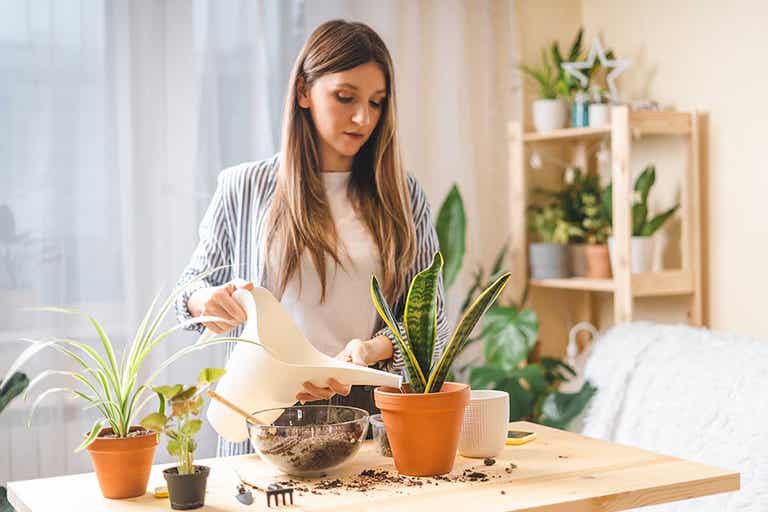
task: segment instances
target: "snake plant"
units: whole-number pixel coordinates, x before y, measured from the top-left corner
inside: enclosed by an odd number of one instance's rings
[[[29,414],[28,425],[40,403],[48,396],[57,393],[65,393],[84,400],[84,410],[94,408],[101,413],[91,428],[88,435],[75,451],[81,451],[93,442],[104,427],[109,427],[120,437],[126,437],[138,414],[153,396],[150,385],[164,369],[183,356],[211,346],[231,341],[245,342],[260,346],[257,342],[238,338],[219,337],[207,340],[202,339],[173,353],[164,361],[141,384],[138,380],[144,361],[157,346],[175,332],[189,325],[223,320],[217,317],[203,316],[192,318],[164,331],[159,330],[161,322],[176,299],[187,287],[219,270],[221,266],[199,275],[196,279],[174,290],[158,309],[158,297],[153,301],[137,330],[133,341],[125,346],[119,362],[114,346],[98,321],[91,316],[76,310],[59,308],[35,308],[40,311],[79,315],[85,317],[95,329],[103,352],[82,341],[58,337],[41,340],[23,339],[31,344],[11,365],[0,387],[10,382],[15,372],[39,352],[47,348],[55,349],[75,362],[80,371],[73,371],[49,369],[42,372],[30,381],[25,394],[25,399],[37,384],[52,375],[63,375],[73,379],[77,387],[54,387],[41,392],[33,403]]]
[[[508,272],[501,275],[485,288],[464,312],[459,323],[442,352],[438,360],[434,363],[437,332],[437,297],[439,281],[443,266],[443,258],[441,252],[436,252],[431,265],[417,274],[411,282],[406,301],[403,322],[405,329],[405,337],[401,334],[394,316],[383,294],[379,283],[374,275],[371,280],[371,297],[380,316],[393,333],[398,347],[403,355],[406,370],[412,391],[418,393],[430,393],[439,392],[453,362],[457,354],[461,352],[475,326],[501,293],[512,275]]]

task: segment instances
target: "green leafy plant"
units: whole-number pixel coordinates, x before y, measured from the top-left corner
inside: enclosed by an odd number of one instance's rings
[[[44,311],[84,316],[96,331],[102,351],[98,351],[87,343],[78,340],[56,337],[40,340],[23,340],[31,343],[12,364],[0,386],[5,386],[15,372],[40,351],[51,348],[65,355],[77,364],[79,371],[56,370],[45,370],[31,380],[25,395],[25,399],[36,385],[51,375],[64,375],[72,378],[78,387],[56,387],[47,389],[38,395],[31,408],[28,420],[29,424],[39,404],[48,396],[58,393],[67,393],[84,401],[84,410],[94,408],[100,412],[100,417],[94,422],[87,436],[75,451],[82,451],[95,440],[103,428],[107,427],[120,437],[125,437],[139,413],[152,397],[150,385],[165,368],[183,356],[218,344],[233,341],[250,343],[261,347],[260,343],[240,338],[220,337],[199,341],[176,351],[160,364],[143,382],[139,383],[139,372],[145,360],[156,347],[175,332],[187,326],[205,322],[227,321],[217,317],[203,316],[190,319],[164,331],[159,330],[160,324],[177,297],[189,286],[219,270],[215,268],[198,276],[196,280],[174,290],[166,300],[157,308],[159,296],[154,299],[141,322],[131,343],[125,346],[119,362],[112,342],[98,321],[91,316],[76,310],[51,307],[36,309]]]
[[[482,343],[482,363],[476,359],[454,369],[455,373],[464,373],[469,369],[469,380],[472,388],[491,388],[507,391],[510,396],[510,421],[526,419],[560,428],[564,428],[583,411],[596,390],[591,384],[587,383],[576,393],[563,393],[558,390],[559,384],[570,379],[574,374],[573,369],[557,358],[543,358],[536,360],[533,354],[538,339],[539,321],[534,310],[521,307],[526,301],[526,292],[518,304],[511,302],[493,304],[484,316],[479,334],[462,344],[460,353],[473,344]],[[474,271],[471,285],[462,303],[462,311],[466,310],[487,280],[493,281],[502,268],[509,249],[509,244],[505,243],[496,256],[488,274],[481,265]],[[466,221],[457,222],[455,217],[438,215],[437,233],[450,232],[455,236],[465,236]],[[446,251],[446,258],[462,261],[465,255],[463,251],[452,256]],[[457,191],[447,197],[445,202],[462,200]],[[450,211],[459,210],[454,204]],[[458,248],[464,244],[452,244]],[[441,248],[444,242],[440,239]]]
[[[145,429],[165,434],[169,439],[167,446],[168,453],[176,458],[178,465],[178,474],[194,474],[194,453],[197,447],[195,437],[202,427],[202,420],[198,418],[204,404],[204,393],[210,386],[224,375],[225,370],[221,368],[204,368],[199,375],[197,384],[185,388],[182,384],[153,387],[154,392],[158,395],[160,403],[158,412],[152,413],[142,419],[140,423]]]
[[[563,59],[563,54],[557,41],[553,41],[548,49],[542,48],[541,65],[537,68],[521,65],[520,69],[536,83],[539,88],[539,98],[544,99],[556,99],[557,97],[570,98],[573,92],[586,89],[581,86],[577,79],[568,74],[562,66],[563,62],[573,62],[578,60],[584,55],[583,42],[583,28],[581,28],[575,37],[567,53],[567,58]],[[589,79],[599,66],[599,61],[596,60],[594,65],[589,69],[581,70]],[[609,50],[608,54],[613,55]]]
[[[579,167],[568,169],[569,179],[565,186],[559,190],[537,189],[537,193],[555,201],[558,207],[562,210],[564,219],[572,227],[569,242],[576,243],[602,244],[606,242],[611,233],[611,211],[610,188],[601,189],[598,176],[594,174],[584,175]]]
[[[680,205],[679,203],[665,211],[649,219],[648,198],[651,190],[655,182],[656,174],[655,166],[651,164],[646,166],[634,183],[635,198],[632,207],[632,235],[646,237],[651,236],[662,227],[667,220],[679,209]],[[612,185],[608,185],[604,194],[605,200],[605,210],[609,216],[608,219],[612,225]]]
[[[460,322],[451,336],[438,360],[433,364],[435,353],[438,284],[443,267],[443,258],[441,252],[436,252],[430,266],[419,273],[413,278],[407,295],[403,320],[405,327],[405,336],[401,335],[394,316],[374,275],[371,280],[371,296],[378,312],[385,323],[392,331],[403,356],[412,392],[425,393],[439,392],[457,354],[463,349],[471,332],[483,315],[498,297],[511,277],[511,273],[504,273],[486,287],[463,313]]]
[[[9,405],[12,400],[22,393],[27,387],[29,383],[28,377],[24,373],[16,372],[0,388],[0,414]],[[7,491],[4,486],[0,486],[0,512],[13,512],[13,508],[7,500]]]
[[[572,237],[582,235],[581,229],[577,226],[567,221],[563,209],[557,204],[552,203],[542,206],[533,206],[529,208],[529,228],[532,234],[540,242],[562,244],[567,244]]]

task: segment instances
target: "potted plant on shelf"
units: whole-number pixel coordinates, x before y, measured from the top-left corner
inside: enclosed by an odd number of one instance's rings
[[[534,206],[529,209],[529,231],[537,241],[529,243],[529,254],[531,278],[536,279],[560,278],[569,277],[568,264],[568,257],[566,245],[572,237],[581,233],[578,227],[573,225],[566,220],[564,210],[557,203],[551,203],[544,206]]]
[[[38,384],[51,375],[63,375],[73,378],[77,387],[57,387],[44,390],[34,401],[29,414],[29,422],[41,401],[55,393],[71,394],[84,402],[83,409],[96,409],[100,414],[75,451],[88,449],[104,498],[129,498],[145,494],[158,435],[137,424],[138,415],[152,397],[150,385],[165,368],[184,355],[221,343],[236,341],[262,346],[254,341],[237,338],[220,337],[201,341],[178,350],[161,363],[143,382],[139,382],[139,372],[150,353],[174,332],[186,326],[211,321],[226,321],[217,317],[203,316],[192,319],[160,332],[160,323],[178,295],[187,287],[219,270],[218,268],[202,274],[195,280],[173,291],[157,310],[157,297],[152,303],[139,326],[131,344],[126,344],[119,362],[113,345],[100,323],[93,317],[75,310],[56,308],[39,308],[40,310],[84,316],[94,326],[102,349],[101,353],[87,343],[77,340],[58,337],[41,340],[26,340],[32,343],[12,364],[0,386],[4,386],[18,369],[42,349],[51,348],[67,356],[77,365],[78,371],[47,369],[31,380],[25,396]]]
[[[579,167],[573,166],[565,169],[564,174],[565,185],[560,190],[552,190],[540,188],[535,189],[534,193],[542,196],[551,201],[554,200],[562,210],[565,221],[575,228],[571,230],[567,248],[568,253],[569,273],[575,277],[585,277],[588,273],[586,254],[587,241],[581,225],[585,217],[583,198],[588,194],[600,195],[599,176],[592,174],[585,176]]]
[[[584,240],[586,241],[585,252],[587,267],[587,278],[607,279],[612,277],[608,251],[606,243],[611,231],[609,208],[609,203],[605,198],[605,194],[598,191],[586,191],[581,194],[581,207],[583,215],[581,224]]]
[[[647,165],[635,181],[634,185],[635,199],[632,205],[632,215],[631,262],[630,267],[632,273],[639,273],[651,271],[653,263],[654,243],[653,236],[679,208],[679,203],[657,215],[649,219],[648,196],[655,182],[656,171],[654,165]],[[610,255],[610,260],[615,274],[616,270],[615,251],[615,240],[612,235],[608,240]],[[609,224],[612,220],[611,212],[612,198],[612,186],[608,186],[605,194]]]
[[[465,384],[445,381],[456,355],[466,343],[472,330],[486,311],[494,302],[503,290],[512,275],[508,272],[497,277],[486,287],[463,313],[461,319],[437,361],[435,359],[437,304],[437,293],[443,266],[443,255],[437,251],[431,265],[413,278],[406,299],[403,320],[404,330],[400,330],[375,276],[371,280],[371,296],[380,316],[393,333],[404,360],[409,383],[403,390],[383,387],[375,388],[375,405],[381,410],[396,466],[400,473],[413,476],[428,476],[449,473],[453,467],[465,407],[469,399],[469,386]]]
[[[521,65],[520,69],[536,83],[539,89],[539,98],[533,102],[533,122],[537,131],[545,132],[566,127],[568,116],[568,109],[566,101],[577,86],[576,80],[565,72],[561,65],[563,60],[558,42],[552,42],[549,49],[542,49],[542,59],[540,68]],[[568,61],[578,60],[582,53],[581,45],[584,29],[580,29],[568,53]]]
[[[159,412],[152,413],[141,420],[140,424],[147,430],[165,434],[168,438],[167,452],[176,458],[178,465],[164,470],[163,475],[167,483],[171,507],[178,510],[193,509],[203,507],[208,475],[210,471],[210,467],[194,465],[194,452],[197,447],[195,437],[202,427],[202,420],[198,418],[204,404],[204,391],[224,375],[225,370],[221,368],[205,368],[200,372],[197,384],[186,388],[180,384],[169,386],[161,386],[153,388],[160,401]]]

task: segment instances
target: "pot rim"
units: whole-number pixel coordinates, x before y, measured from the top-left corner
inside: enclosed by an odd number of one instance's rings
[[[398,389],[385,386],[377,387],[374,391],[374,400],[377,407],[383,411],[398,409],[408,409],[413,410],[417,409],[421,412],[429,414],[437,410],[457,408],[459,402],[463,408],[469,402],[470,388],[468,384],[452,382],[445,382],[444,386],[448,383],[452,389],[430,393],[403,393]]]
[[[205,470],[200,472],[199,475],[197,471],[193,474],[178,474],[178,466],[175,466],[163,469],[163,475],[173,475],[180,478],[189,477],[198,477],[203,475],[203,474],[207,476],[210,472],[210,468],[209,466],[194,464],[194,468]]]
[[[138,425],[130,427],[129,432],[135,431],[139,429],[147,431],[143,434],[129,437],[112,437],[114,438],[100,437],[107,432],[113,432],[112,427],[105,427],[100,430],[99,434],[86,449],[91,453],[112,452],[129,451],[147,449],[154,449],[158,444],[159,433],[149,430]],[[88,437],[90,432],[84,434],[84,438]]]

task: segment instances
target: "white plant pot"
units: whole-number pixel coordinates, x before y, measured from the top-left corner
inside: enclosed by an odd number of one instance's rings
[[[632,273],[640,273],[653,271],[654,264],[654,239],[650,237],[633,236],[631,240],[631,246],[630,250],[631,256],[630,268]],[[615,253],[615,238],[610,236],[608,242],[611,265],[614,276],[617,274],[617,263]]]
[[[533,102],[533,120],[536,131],[541,132],[546,132],[563,128],[567,125],[567,106],[565,102],[559,99],[538,99]]]
[[[589,127],[598,128],[606,127],[610,125],[610,104],[599,104],[595,103],[589,105]]]

